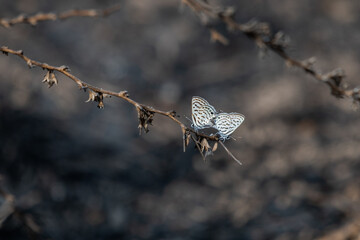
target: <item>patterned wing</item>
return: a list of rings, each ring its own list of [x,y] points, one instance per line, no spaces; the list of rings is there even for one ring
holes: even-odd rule
[[[237,113],[218,113],[215,119],[215,128],[219,131],[218,133],[220,136],[220,140],[224,140],[228,139],[231,134],[240,126],[245,119],[245,116],[241,114]]]
[[[214,125],[212,121],[216,116],[216,112],[215,108],[211,105],[203,98],[197,96],[193,96],[192,99],[192,119],[193,125],[192,123],[193,128],[197,131],[197,130],[209,127],[211,127]]]

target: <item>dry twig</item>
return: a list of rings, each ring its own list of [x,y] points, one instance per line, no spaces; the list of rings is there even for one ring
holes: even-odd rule
[[[196,12],[203,21],[204,25],[208,27],[213,41],[218,41],[225,45],[228,45],[228,40],[212,26],[209,23],[212,19],[223,23],[226,25],[229,32],[241,32],[253,40],[262,51],[271,50],[284,59],[284,60],[288,66],[294,66],[303,70],[307,73],[311,75],[320,82],[327,84],[329,86],[332,95],[338,98],[342,98],[346,97],[352,99],[354,103],[360,104],[360,88],[358,87],[352,89],[342,82],[345,77],[345,72],[341,69],[336,69],[328,73],[324,74],[314,68],[314,57],[304,61],[300,61],[290,57],[286,51],[287,46],[289,42],[288,38],[282,32],[272,33],[269,24],[265,22],[250,21],[250,22],[243,24],[237,23],[234,18],[235,13],[234,9],[229,7],[225,8],[210,5],[205,0],[182,0],[182,2],[190,7],[195,12]]]
[[[40,67],[47,72],[43,80],[50,87],[57,85],[58,81],[55,76],[55,72],[63,74],[76,83],[79,88],[85,91],[87,90],[89,94],[89,98],[86,102],[93,101],[98,103],[98,108],[104,108],[103,98],[112,96],[120,98],[135,106],[138,114],[139,125],[138,127],[141,135],[141,130],[148,132],[148,128],[152,123],[154,115],[157,114],[165,116],[175,122],[180,126],[183,136],[184,152],[189,143],[191,135],[192,136],[196,145],[204,159],[211,153],[216,150],[215,145],[211,148],[207,141],[219,142],[221,140],[216,136],[199,133],[188,127],[178,119],[175,111],[162,111],[146,105],[137,102],[129,97],[129,95],[127,91],[114,92],[112,91],[93,86],[81,80],[71,73],[69,67],[63,66],[58,67],[43,63],[33,60],[26,56],[22,50],[18,50],[18,51],[7,48],[9,47],[2,46],[0,49],[5,55],[11,54],[19,57],[26,62],[30,69],[35,66]],[[231,157],[238,162],[239,162],[228,150],[222,143],[224,148]],[[205,155],[202,154],[205,149]]]
[[[73,17],[106,17],[120,9],[120,5],[116,5],[102,10],[94,9],[90,9],[78,10],[76,9],[72,10],[68,10],[57,14],[55,13],[39,13],[29,16],[21,14],[17,17],[10,19],[0,18],[0,26],[8,28],[16,24],[25,23],[35,26],[38,22],[45,21],[54,21],[58,19],[62,20]]]

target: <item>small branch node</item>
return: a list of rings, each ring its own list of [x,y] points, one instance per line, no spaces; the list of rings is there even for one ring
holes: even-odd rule
[[[42,82],[48,84],[48,88],[51,88],[54,84],[57,85],[58,83],[58,81],[54,73],[55,72],[48,70]]]
[[[98,92],[91,90],[93,89],[88,89],[89,95],[89,97],[87,101],[85,102],[95,101],[93,102],[98,102],[97,108],[98,107],[99,109],[103,109],[104,107],[103,99],[104,97],[102,92]]]
[[[120,91],[119,94],[119,96],[125,97],[126,98],[130,97],[129,93],[127,92],[129,91],[123,90],[125,91]]]

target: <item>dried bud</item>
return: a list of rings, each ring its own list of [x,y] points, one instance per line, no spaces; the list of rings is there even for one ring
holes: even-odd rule
[[[64,71],[69,72],[71,71],[69,67],[64,65],[62,65],[61,67],[60,65],[60,70]]]
[[[48,70],[49,72],[48,68],[51,66],[46,63],[43,63],[41,66],[43,70]]]
[[[269,24],[265,22],[259,22],[255,20],[250,20],[250,21],[242,25],[243,30],[249,35],[256,36],[269,37],[271,33],[271,30]]]
[[[104,93],[103,96],[105,98],[111,98],[111,95],[107,94]]]
[[[217,150],[218,146],[218,142],[215,142],[212,149],[212,152],[215,152]]]
[[[344,89],[340,87],[341,83],[345,76],[345,73],[343,69],[339,68],[338,68],[326,74],[322,75],[322,79],[325,83],[329,84],[328,85],[331,89],[331,94],[338,98],[343,98],[344,96]]]
[[[103,109],[104,108],[104,104],[102,100],[100,100],[97,106],[99,109]]]
[[[87,101],[85,102],[95,101],[93,102],[98,102],[98,106],[97,107],[101,109],[104,108],[103,97],[104,99],[103,93],[99,92],[96,92],[90,89],[89,90],[89,97]]]
[[[316,59],[315,57],[311,57],[307,59],[302,61],[302,63],[306,69],[310,70],[314,70],[314,64],[316,63]]]
[[[28,67],[30,68],[34,67],[31,60],[29,59],[27,62]]]
[[[55,75],[52,71],[48,71],[45,76],[42,82],[45,83],[47,83],[49,88],[53,86],[54,84],[57,85],[58,83],[58,81]]]
[[[213,153],[212,149],[208,142],[206,138],[203,138],[200,143],[201,150],[200,148],[200,150],[202,154],[204,161],[206,161],[206,157],[212,155]],[[205,152],[205,154],[202,153]]]
[[[147,134],[148,130],[149,132],[148,125],[152,125],[152,124],[154,113],[143,107],[137,107],[139,123],[138,128],[139,128],[139,132],[140,136],[143,128]]]
[[[233,18],[235,16],[236,10],[234,7],[226,7],[220,14],[220,16],[224,17],[228,17]]]
[[[201,151],[205,151],[203,150],[208,151],[210,148],[211,150],[211,148],[207,140],[205,139],[207,138],[203,138],[201,141],[200,146],[201,144]]]
[[[89,90],[89,97],[87,101],[85,102],[95,101],[96,96],[97,98],[97,93],[91,90]]]
[[[124,91],[120,91],[119,94],[125,97],[129,97],[130,96],[126,90]]]
[[[340,86],[340,85],[342,81],[345,76],[345,71],[343,69],[339,68],[334,70],[329,74],[329,77],[333,80],[336,85],[336,86]]]
[[[290,38],[286,35],[283,32],[279,31],[273,37],[271,41],[272,46],[276,48],[284,50],[288,46],[290,42]]]

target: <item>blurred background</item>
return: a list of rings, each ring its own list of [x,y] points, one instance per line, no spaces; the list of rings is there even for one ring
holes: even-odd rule
[[[191,96],[202,96],[218,109],[228,112],[241,112],[247,119],[233,135],[237,140],[228,140],[225,145],[244,163],[240,168],[221,148],[204,163],[198,151],[191,144],[183,154],[181,131],[177,124],[162,116],[156,116],[149,133],[139,136],[136,109],[131,105],[117,98],[105,99],[105,109],[96,109],[96,103],[85,103],[88,97],[73,82],[58,74],[59,85],[49,89],[41,82],[46,72],[38,68],[30,69],[16,56],[0,55],[0,172],[1,186],[15,196],[18,211],[32,219],[41,229],[39,236],[45,239],[314,239],[358,239],[360,230],[360,158],[359,111],[354,111],[351,100],[339,100],[331,96],[327,87],[299,70],[286,67],[283,60],[271,52],[262,59],[253,41],[240,34],[227,35],[230,41],[228,46],[210,42],[210,34],[192,11],[177,0],[124,0],[120,1],[80,0],[47,1],[43,0],[0,0],[0,18],[11,18],[23,13],[58,12],[74,8],[105,8],[120,2],[122,9],[108,18],[73,18],[63,21],[40,22],[36,27],[20,24],[8,29],[0,26],[0,44],[16,50],[21,48],[29,58],[57,66],[68,65],[74,75],[93,85],[114,91],[127,90],[133,99],[162,110],[176,110],[182,121],[190,125],[185,116],[191,117]],[[300,60],[315,56],[319,59],[316,66],[325,73],[342,66],[351,86],[359,85],[360,43],[360,2],[347,0],[294,1],[238,0],[223,0],[221,5],[236,7],[238,22],[246,22],[253,18],[270,23],[274,30],[282,30],[291,37],[289,54]],[[30,239],[29,231],[16,213],[7,219],[0,230],[0,239]]]

